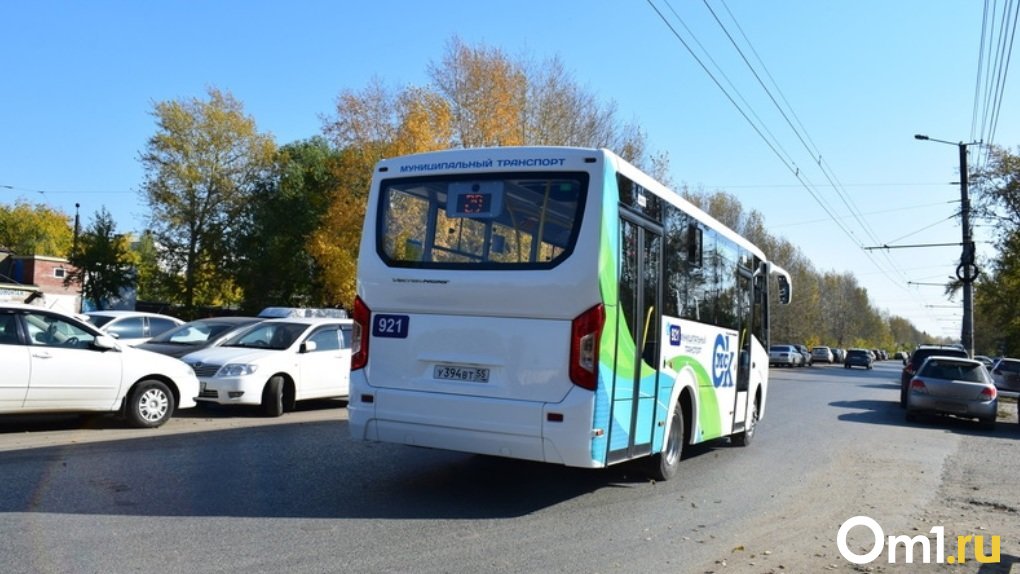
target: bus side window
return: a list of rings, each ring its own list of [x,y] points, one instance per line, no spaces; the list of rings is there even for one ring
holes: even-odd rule
[[[687,241],[687,259],[689,264],[693,267],[702,267],[703,263],[703,230],[695,223],[689,223],[686,239]]]

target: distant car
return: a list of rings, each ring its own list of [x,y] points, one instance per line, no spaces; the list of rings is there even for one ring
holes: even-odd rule
[[[804,358],[797,348],[791,345],[771,345],[769,351],[769,360],[770,366],[786,366],[791,367],[803,365]]]
[[[906,360],[908,357],[907,353],[902,351],[897,351],[896,353],[895,351],[893,358],[896,360]]]
[[[184,356],[182,360],[193,368],[201,383],[198,401],[230,405],[259,405],[267,416],[278,416],[294,408],[296,401],[317,398],[347,398],[349,394],[351,351],[350,345],[353,323],[352,319],[294,317],[283,319],[269,319],[240,332],[218,346],[194,352]]]
[[[820,346],[812,348],[811,353],[813,361],[829,363],[830,365],[834,360],[834,356],[832,350],[826,346]]]
[[[990,370],[994,367],[996,360],[984,355],[976,355],[972,358],[981,362],[984,366]]]
[[[217,346],[240,330],[259,322],[265,319],[253,317],[240,317],[232,316],[201,319],[185,323],[152,338],[146,342],[136,345],[137,348],[179,358],[185,355],[205,348]]]
[[[179,360],[124,345],[88,323],[66,314],[25,304],[0,304],[0,361],[3,371],[0,387],[0,414],[48,412],[117,412],[133,426],[150,428],[162,425],[179,409],[194,407],[200,384],[191,369]]]
[[[901,373],[900,406],[905,408],[907,399],[908,388],[910,381],[921,365],[928,357],[935,355],[963,358],[969,358],[967,354],[963,349],[956,346],[928,345],[921,345],[913,351],[908,359],[904,359],[904,366]]]
[[[804,359],[800,366],[813,366],[813,358],[811,352],[805,345],[799,344],[795,344],[794,347],[800,352]]]
[[[993,366],[990,371],[994,385],[1000,390],[1020,392],[1020,359],[1008,358],[1000,358]]]
[[[844,361],[844,368],[848,369],[854,366],[858,366],[863,367],[869,370],[873,368],[873,359],[871,354],[867,349],[852,348],[847,351],[845,360]]]
[[[120,342],[129,345],[135,345],[145,342],[149,339],[184,323],[184,321],[170,316],[154,313],[120,310],[108,310],[104,311],[94,311],[83,313],[88,321],[105,333],[115,338]]]
[[[833,358],[833,362],[841,364],[844,362],[846,355],[846,350],[841,348],[834,347],[832,348]]]
[[[998,408],[998,393],[986,369],[979,361],[954,356],[929,355],[910,380],[906,403],[906,419],[915,420],[917,414],[925,413],[936,414],[947,414],[969,418],[976,418],[987,426],[994,426]]]

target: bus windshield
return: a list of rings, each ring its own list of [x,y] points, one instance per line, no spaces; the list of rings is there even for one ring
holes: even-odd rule
[[[515,268],[551,268],[569,256],[576,241],[588,188],[588,175],[583,172],[541,172],[404,178],[381,181],[377,244],[377,250],[387,265],[401,267],[494,269]]]

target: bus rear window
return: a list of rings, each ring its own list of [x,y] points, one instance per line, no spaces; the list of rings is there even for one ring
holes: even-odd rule
[[[390,266],[436,268],[550,268],[570,255],[577,237],[587,193],[588,175],[583,172],[555,173],[554,172],[418,177],[385,180],[381,182],[377,245],[380,255]]]

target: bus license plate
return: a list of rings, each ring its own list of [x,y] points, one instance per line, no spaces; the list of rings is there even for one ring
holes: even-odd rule
[[[439,365],[434,367],[434,378],[437,379],[476,382],[489,382],[490,369],[486,368],[464,367],[459,366]]]

